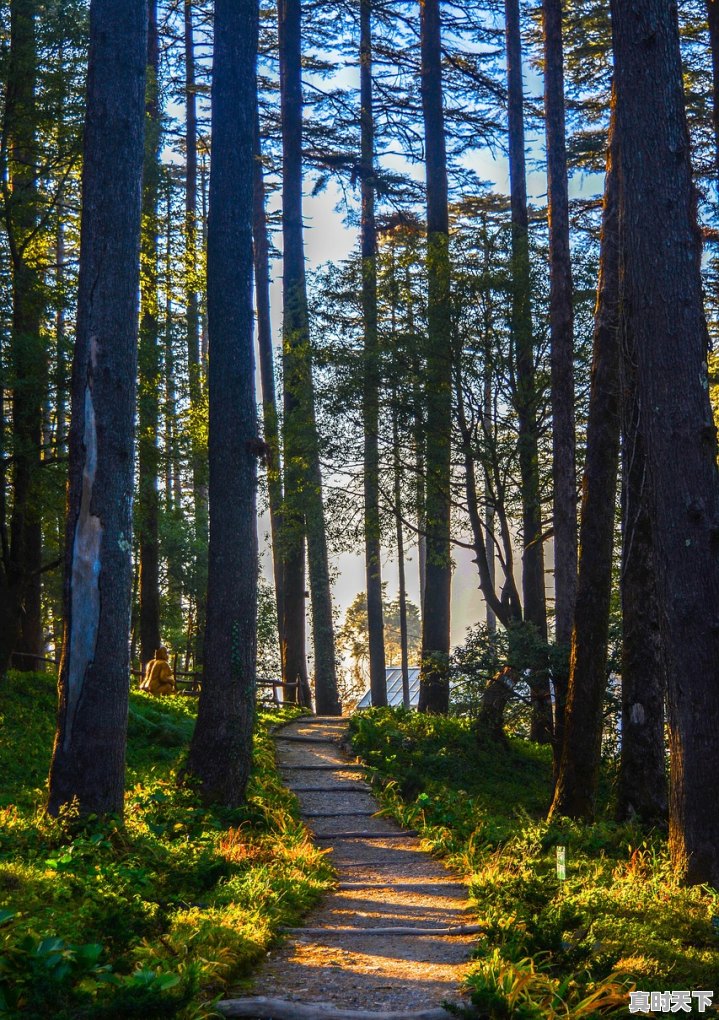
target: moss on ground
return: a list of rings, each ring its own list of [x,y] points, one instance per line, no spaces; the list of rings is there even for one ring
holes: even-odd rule
[[[323,853],[312,846],[299,817],[296,799],[281,785],[268,728],[298,713],[290,711],[260,714],[246,807],[234,812],[206,809],[192,791],[177,785],[176,776],[193,730],[194,699],[177,697],[160,700],[133,691],[129,719],[125,820],[80,821],[71,811],[56,821],[43,813],[56,710],[55,679],[41,674],[11,674],[0,682],[0,1015],[64,1020],[175,1017],[194,1018],[213,1015],[212,1003],[228,985],[247,975],[263,956],[280,926],[295,924],[333,880]]]

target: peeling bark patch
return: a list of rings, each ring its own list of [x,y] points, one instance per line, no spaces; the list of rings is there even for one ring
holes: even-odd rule
[[[643,705],[640,703],[635,703],[631,709],[631,721],[636,725],[642,725],[645,721],[645,713]]]
[[[69,751],[74,720],[82,692],[88,665],[93,661],[99,622],[100,607],[99,577],[101,568],[100,555],[102,527],[100,518],[91,514],[90,509],[97,466],[97,429],[91,389],[88,383],[85,392],[85,420],[83,441],[85,453],[80,511],[76,525],[73,547],[70,599],[71,624],[69,664],[67,678],[68,695],[64,750]]]

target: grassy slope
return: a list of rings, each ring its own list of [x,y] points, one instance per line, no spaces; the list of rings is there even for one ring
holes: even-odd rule
[[[261,715],[247,807],[237,812],[207,811],[190,791],[178,789],[174,777],[192,731],[194,702],[181,698],[154,699],[141,693],[131,694],[125,824],[81,824],[70,814],[56,822],[41,814],[53,735],[56,693],[53,680],[45,676],[12,674],[0,682],[0,1013],[24,1016],[139,1018],[207,1015],[211,997],[242,976],[261,958],[279,926],[297,921],[332,879],[322,854],[312,847],[298,818],[296,800],[280,785],[267,728],[279,715]]]
[[[421,831],[436,852],[445,855],[470,878],[470,890],[478,916],[490,927],[469,982],[484,1016],[539,1018],[628,1015],[627,989],[715,989],[715,1003],[719,1001],[719,938],[711,923],[719,908],[717,893],[701,888],[681,889],[672,877],[665,842],[658,835],[603,820],[592,826],[544,822],[552,780],[549,749],[514,739],[506,750],[491,743],[479,744],[465,721],[377,709],[355,716],[351,726],[355,751],[373,766],[387,812]],[[567,880],[560,883],[556,873],[556,846],[566,846]]]

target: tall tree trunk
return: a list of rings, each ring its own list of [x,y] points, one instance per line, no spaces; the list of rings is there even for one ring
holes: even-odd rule
[[[172,212],[173,181],[168,176],[165,181],[165,187],[164,290],[164,405],[165,508],[178,519],[183,517],[180,453],[180,445],[178,437],[178,411],[175,352],[173,335],[174,317],[173,300],[174,274],[173,247],[172,240],[175,227]],[[165,558],[167,582],[165,609],[168,619],[181,622],[184,581],[179,558],[171,554]]]
[[[426,487],[425,466],[425,452],[426,436],[425,419],[423,411],[424,402],[423,379],[423,366],[419,351],[419,337],[415,335],[414,308],[412,296],[412,285],[410,271],[408,265],[405,278],[408,306],[408,334],[415,347],[413,354],[413,384],[412,391],[414,451],[415,455],[415,493],[417,528],[417,551],[420,613],[423,613],[426,585],[427,544],[425,496]]]
[[[623,623],[622,628],[622,707],[621,750],[617,812],[621,820],[638,818],[649,824],[664,823],[667,813],[667,790],[664,741],[664,699],[666,686],[662,659],[651,523],[649,514],[645,456],[640,407],[636,399],[636,381],[632,355],[626,350],[622,363],[622,530],[623,536],[621,586]]]
[[[638,0],[630,6],[612,0],[612,16],[618,137],[621,166],[621,209],[625,263],[621,297],[637,366],[637,391],[646,456],[650,514],[663,652],[666,665],[671,762],[670,807],[670,847],[673,863],[688,882],[719,885],[719,798],[709,795],[719,773],[719,743],[715,726],[719,713],[719,631],[716,608],[719,603],[719,485],[716,434],[711,411],[706,360],[708,341],[703,309],[701,275],[701,239],[697,224],[684,100],[676,8],[666,0]]]
[[[408,710],[411,706],[409,675],[407,609],[404,542],[402,515],[402,492],[398,421],[395,396],[393,415],[393,460],[395,516],[398,570],[398,592],[400,635],[400,646],[403,707]]]
[[[491,590],[496,590],[495,526],[495,509],[487,491],[486,504],[484,514],[484,536],[486,551],[488,583]],[[484,418],[487,423],[491,422],[493,407],[491,369],[488,360],[485,364],[484,375],[483,411]],[[488,635],[492,636],[496,634],[498,616],[487,600],[486,611],[486,619]]]
[[[65,215],[64,192],[62,187],[58,195],[57,205],[58,215],[56,233],[56,287],[58,302],[55,320],[56,367],[55,383],[56,420],[55,441],[56,456],[64,459],[67,455],[68,407],[68,364],[69,356],[65,306],[66,266]],[[52,636],[54,648],[54,655],[57,660],[62,641],[62,587],[60,586],[53,600]],[[64,505],[57,502],[54,525],[55,537],[60,561],[64,562],[65,557],[64,540]]]
[[[573,316],[573,286],[571,265],[565,120],[562,28],[562,0],[543,0],[545,104],[549,231],[551,364],[551,385],[553,434],[553,522],[554,536],[555,638],[558,645],[569,648],[576,595],[577,563],[577,482],[576,478]]]
[[[193,18],[193,0],[184,0],[185,91],[186,113],[186,184],[185,188],[186,300],[186,317],[191,423],[191,454],[193,499],[195,518],[195,541],[193,583],[196,606],[196,624],[194,650],[195,669],[202,668],[207,579],[208,517],[207,471],[204,453],[198,434],[198,422],[203,403],[203,373],[200,349],[201,321],[197,274],[197,193],[198,179],[196,85],[195,76],[195,52]],[[203,186],[203,243],[204,239],[204,190]]]
[[[523,585],[524,619],[535,627],[540,638],[547,639],[546,605],[539,469],[537,410],[537,391],[534,367],[534,348],[531,306],[531,292],[523,103],[522,61],[519,0],[505,0],[508,96],[508,126],[511,216],[512,278],[512,302],[511,323],[516,365],[516,401],[523,526]],[[552,736],[552,713],[548,680],[538,678],[532,688],[531,739],[549,742]]]
[[[421,6],[421,87],[426,161],[428,320],[425,399],[426,407],[426,477],[425,506],[427,539],[426,584],[422,617],[422,655],[419,704],[420,712],[447,713],[449,704],[450,601],[451,593],[450,520],[450,484],[452,393],[452,338],[451,333],[448,192],[442,90],[440,0],[426,0]]]
[[[315,675],[315,702],[317,713],[321,715],[342,715],[337,682],[329,564],[316,427],[314,423],[314,397],[311,385],[307,391],[312,403],[309,409],[308,422],[310,429],[310,452],[306,494],[306,530],[311,597]]]
[[[379,499],[379,398],[380,376],[377,299],[377,257],[375,207],[373,87],[372,76],[372,0],[360,0],[361,176],[362,210],[361,218],[362,302],[364,337],[363,407],[364,443],[364,523],[370,679],[372,706],[385,706],[387,702],[381,562],[381,529]]]
[[[41,214],[37,180],[36,97],[37,59],[35,29],[38,8],[34,0],[15,0],[10,7],[10,53],[3,132],[7,142],[7,180],[4,185],[4,200],[12,279],[12,316],[10,358],[12,378],[12,508],[6,570],[0,583],[8,589],[3,601],[9,613],[0,617],[0,671],[6,667],[10,650],[20,653],[16,661],[18,668],[31,670],[37,667],[33,656],[42,655],[43,641],[41,602],[42,533],[42,503],[40,491],[43,410],[47,389],[47,353],[41,332],[44,306],[41,275],[31,244]]]
[[[304,264],[302,209],[302,129],[301,52],[301,0],[281,0],[278,4],[278,24],[280,55],[281,119],[283,150],[282,172],[283,292],[283,398],[284,494],[283,510],[284,612],[283,633],[285,643],[282,657],[285,700],[296,700],[308,708],[310,704],[306,654],[305,567],[305,529],[300,494],[302,486],[301,413],[300,392],[305,382],[303,369],[304,353],[301,348],[308,343],[308,332]]]
[[[157,19],[157,0],[150,0],[148,7],[148,40],[146,94],[145,154],[143,170],[143,195],[141,257],[141,312],[138,355],[139,382],[138,405],[138,444],[139,478],[137,509],[137,526],[140,562],[140,653],[142,670],[153,656],[160,643],[159,534],[158,478],[160,465],[158,443],[161,383],[158,310],[158,220],[160,129],[159,88],[159,45]]]
[[[716,173],[719,173],[719,0],[706,0],[712,68],[712,117],[714,133]]]
[[[254,265],[258,344],[262,394],[264,436],[267,447],[267,478],[272,544],[272,552],[277,614],[279,646],[284,655],[284,588],[281,516],[283,495],[279,427],[274,371],[270,302],[269,244],[267,228],[264,176],[262,162],[259,111],[257,107],[255,119],[255,154],[253,176],[253,213]]]
[[[582,486],[578,585],[561,756],[550,814],[593,819],[601,750],[603,696],[605,690],[620,425],[619,359],[620,353],[618,296],[620,263],[618,172],[614,127],[612,123],[606,176],[600,256],[600,272],[595,320],[586,457]]]
[[[285,561],[285,682],[299,679],[301,686],[307,683],[304,647],[304,560],[303,537],[306,533],[309,564],[315,661],[315,698],[318,714],[337,714],[341,711],[337,686],[329,570],[314,399],[305,272],[302,213],[302,93],[301,70],[301,0],[279,0],[281,112],[283,144],[283,212],[284,268],[283,279],[284,411],[284,462],[285,472],[283,522]]]
[[[200,780],[204,800],[234,807],[243,801],[251,763],[256,677],[258,547],[256,514],[257,422],[255,398],[252,290],[252,239],[254,142],[258,19],[258,0],[215,0],[215,42],[212,85],[212,155],[207,259],[209,344],[209,484],[210,536],[204,673],[196,724],[188,760],[188,771]]]
[[[90,41],[84,147],[80,267],[77,326],[71,390],[72,403],[64,597],[64,642],[60,667],[58,723],[50,773],[49,810],[54,813],[77,797],[81,813],[122,813],[129,678],[129,634],[131,599],[132,501],[134,478],[133,442],[136,384],[139,264],[147,30],[146,0],[92,0],[90,11]]]

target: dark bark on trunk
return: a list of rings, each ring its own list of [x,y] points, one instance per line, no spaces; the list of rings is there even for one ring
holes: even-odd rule
[[[622,730],[617,812],[620,820],[640,819],[647,824],[661,824],[667,820],[667,788],[664,741],[664,700],[666,687],[661,647],[651,522],[649,514],[645,455],[640,410],[636,397],[636,383],[633,352],[627,335],[622,363],[622,529],[623,536],[621,587],[623,621],[622,632]]]
[[[507,666],[500,671],[490,680],[483,695],[475,726],[475,733],[479,739],[489,737],[505,747],[508,743],[504,728],[504,717],[507,705],[514,695],[514,688],[518,679],[517,675],[511,667]]]
[[[285,687],[284,700],[297,700],[309,708],[306,648],[304,517],[299,497],[302,481],[298,433],[301,429],[299,390],[303,383],[301,346],[307,343],[306,326],[307,317],[302,229],[302,104],[300,54],[301,40],[301,0],[281,0],[278,4],[283,155],[282,227],[284,244],[283,265],[283,347],[284,461],[283,512],[284,612],[283,632],[285,645],[282,657],[285,684],[299,683],[299,688]]]
[[[300,689],[306,691],[304,556],[303,542],[306,534],[309,563],[315,660],[316,708],[320,714],[337,714],[341,711],[337,689],[332,612],[317,429],[314,414],[314,399],[304,259],[302,208],[302,93],[301,70],[301,0],[281,0],[279,7],[281,110],[283,145],[283,264],[284,432],[285,470],[283,520],[283,539],[285,562],[285,682],[300,680]]]
[[[68,367],[70,356],[67,333],[65,304],[66,258],[65,229],[64,217],[65,211],[63,189],[61,189],[58,198],[58,216],[56,240],[56,286],[59,299],[55,323],[56,359],[55,393],[56,405],[55,417],[56,423],[56,454],[58,458],[67,458],[68,411],[67,404],[69,392]],[[52,627],[53,641],[56,656],[62,644],[62,585],[53,599],[53,616]],[[65,559],[64,536],[64,506],[57,505],[54,527],[59,558],[62,563]]]
[[[415,325],[412,282],[409,265],[405,271],[405,286],[407,305],[407,331],[413,345],[412,369],[413,375],[412,397],[413,415],[413,432],[415,459],[415,495],[417,526],[418,575],[419,587],[419,609],[422,616],[426,587],[426,571],[427,543],[425,523],[426,516],[425,507],[425,458],[426,430],[425,426],[423,381],[424,369],[420,351],[420,338],[415,332]]]
[[[243,802],[252,756],[252,735],[255,708],[258,552],[256,512],[257,446],[252,290],[252,240],[254,144],[258,18],[257,0],[215,0],[215,42],[212,84],[212,153],[207,253],[209,357],[209,486],[210,532],[205,658],[197,721],[188,759],[188,771],[199,780],[204,800],[234,807]]]
[[[139,477],[137,515],[140,567],[140,656],[142,671],[160,644],[159,531],[158,479],[160,464],[158,442],[161,380],[158,311],[158,208],[159,192],[160,120],[158,77],[159,73],[159,45],[157,19],[157,0],[150,0],[148,7],[148,38],[146,94],[145,153],[143,172],[143,198],[141,252],[141,314],[138,353],[139,386],[138,399],[138,447]]]
[[[191,415],[201,414],[204,381],[200,352],[200,337],[201,327],[197,272],[197,191],[198,177],[195,54],[192,0],[184,0],[185,92],[186,96],[186,167],[185,205],[186,227],[186,316],[190,403]],[[197,430],[193,427],[191,441],[193,500],[195,515],[195,547],[193,584],[196,603],[196,626],[194,648],[195,669],[202,668],[207,583],[208,511],[207,472],[204,454],[197,436]],[[203,243],[204,239],[204,212],[203,208]]]
[[[73,365],[64,611],[64,642],[60,667],[58,723],[50,774],[49,809],[53,814],[76,797],[81,813],[122,813],[129,678],[129,636],[131,597],[132,502],[134,466],[133,442],[136,384],[139,265],[146,57],[147,6],[144,0],[93,0],[90,12],[90,42],[84,146],[81,241],[77,331]]]
[[[394,495],[399,589],[398,594],[400,630],[400,643],[403,708],[410,709],[410,699],[408,647],[407,603],[404,540],[402,517],[402,495],[399,441],[399,433],[395,398],[395,410],[393,416]]]
[[[719,174],[719,0],[706,0],[712,68],[712,117],[714,133],[716,170]]]
[[[364,339],[363,417],[364,431],[364,527],[371,700],[373,706],[386,706],[387,702],[381,562],[381,530],[379,500],[379,402],[380,370],[377,313],[377,257],[375,207],[373,87],[372,78],[372,0],[360,0],[361,168],[362,211],[361,216],[362,300]]]
[[[662,644],[667,679],[671,765],[669,842],[673,864],[689,883],[719,884],[719,800],[715,793],[719,762],[716,721],[719,716],[719,557],[719,485],[716,436],[710,403],[706,361],[708,341],[703,309],[701,274],[701,239],[697,224],[684,100],[676,8],[662,0],[638,0],[630,6],[612,1],[618,141],[621,164],[624,265],[621,300],[636,357],[637,395],[644,439]]]
[[[617,157],[612,125],[610,132],[600,254],[600,273],[595,321],[586,458],[582,486],[578,586],[570,660],[570,671],[564,722],[565,729],[553,803],[549,813],[590,820],[594,817],[601,748],[603,695],[606,687],[606,668],[619,445],[620,411],[619,362],[620,354],[618,294],[620,254]]]
[[[253,175],[253,230],[255,286],[258,342],[262,395],[264,436],[267,447],[267,478],[272,544],[273,567],[276,601],[279,645],[282,654],[284,650],[284,584],[282,554],[282,525],[281,516],[283,496],[278,413],[276,395],[270,309],[270,294],[269,247],[266,214],[264,175],[263,171],[259,117],[259,109],[256,109],[255,132],[255,155]]]
[[[488,587],[494,591],[496,584],[495,537],[495,510],[491,500],[487,498],[484,515],[484,539],[486,551]],[[485,367],[483,414],[488,427],[491,420],[493,407],[491,371],[488,361]],[[487,630],[490,635],[496,634],[498,614],[487,603],[486,614]]]
[[[512,241],[512,329],[516,367],[516,401],[523,526],[523,586],[524,620],[533,624],[542,640],[547,638],[546,605],[539,470],[537,412],[537,393],[534,366],[534,350],[531,297],[523,103],[522,61],[519,0],[505,0],[508,96],[508,128]],[[552,715],[548,679],[533,684],[532,697],[531,739],[546,743],[552,739]]]
[[[558,645],[570,648],[577,578],[577,498],[575,420],[573,317],[573,286],[571,265],[565,118],[562,32],[562,0],[543,0],[546,149],[547,157],[550,281],[551,384],[553,434],[553,507],[555,607],[555,638]]]
[[[442,90],[440,0],[426,0],[421,6],[421,85],[426,161],[428,317],[425,400],[426,410],[426,480],[425,487],[426,579],[422,617],[422,654],[419,705],[420,712],[447,713],[449,705],[449,672],[451,572],[450,539],[450,476],[452,397],[452,356],[453,342],[451,334],[448,195]]]
[[[36,4],[26,0],[12,4],[10,14],[10,54],[3,130],[7,146],[7,181],[3,184],[5,213],[12,277],[12,314],[10,355],[12,395],[11,442],[13,507],[10,520],[9,546],[0,583],[5,589],[0,627],[7,633],[0,641],[0,672],[6,667],[10,650],[25,653],[15,661],[16,667],[30,671],[37,665],[31,656],[42,654],[43,642],[41,605],[42,517],[40,485],[43,413],[47,390],[47,353],[41,332],[44,304],[41,273],[30,246],[41,213],[37,179],[36,126],[37,119],[36,100],[37,57],[35,36]]]

